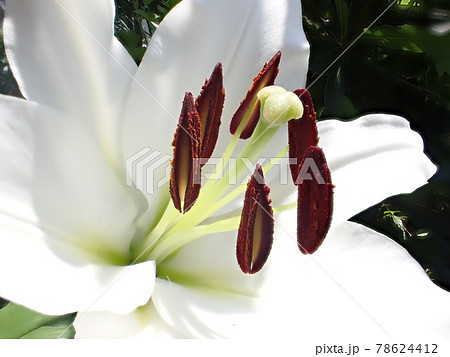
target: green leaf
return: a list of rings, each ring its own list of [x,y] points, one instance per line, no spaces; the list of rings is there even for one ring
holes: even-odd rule
[[[446,72],[450,74],[450,62],[448,59],[450,56],[450,47],[444,44],[450,44],[450,33],[439,34],[426,27],[421,27],[407,24],[399,26],[385,25],[368,30],[364,35],[362,39],[363,41],[386,48],[425,54],[432,59],[436,67],[439,76],[441,76]]]
[[[336,3],[336,6],[337,14],[340,26],[340,30],[341,38],[345,37],[348,22],[349,14],[349,8],[345,0],[336,0],[335,5]]]
[[[134,12],[142,18],[145,19],[150,22],[152,21],[156,21],[158,15],[153,13],[150,13],[140,9],[136,9],[138,10],[134,10],[136,11]]]
[[[146,49],[148,41],[156,29],[155,24],[159,24],[170,10],[174,6],[182,0],[115,0],[116,5],[115,34],[133,58],[138,65],[141,61]]]
[[[62,316],[54,316],[44,315],[16,304],[9,303],[0,310],[0,339],[45,339],[68,338],[73,338],[75,334],[75,330],[72,324],[76,316],[76,313]]]

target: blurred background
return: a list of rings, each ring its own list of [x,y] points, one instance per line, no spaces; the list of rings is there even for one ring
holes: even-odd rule
[[[432,280],[441,287],[450,290],[450,43],[450,0],[302,0],[303,12],[303,26],[311,46],[308,81],[319,119],[336,118],[349,121],[369,112],[383,112],[401,115],[409,120],[413,129],[422,135],[428,156],[440,169],[429,183],[412,193],[388,198],[354,217],[354,221],[367,225],[387,235],[407,249],[422,266]],[[116,35],[138,64],[141,60],[149,40],[160,22],[168,12],[180,0],[116,0],[117,15],[115,25]],[[0,93],[17,96],[21,95],[12,75],[0,40]],[[0,0],[0,17],[4,17],[4,0]]]

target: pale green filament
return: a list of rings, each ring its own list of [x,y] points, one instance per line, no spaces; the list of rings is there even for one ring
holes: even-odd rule
[[[226,219],[220,219],[216,222],[208,224],[200,225],[204,220],[225,206],[235,198],[244,193],[246,187],[246,183],[234,187],[228,194],[220,198],[218,193],[214,189],[201,195],[192,210],[192,214],[190,211],[178,221],[176,225],[159,240],[157,245],[151,252],[150,257],[158,262],[162,261],[173,252],[190,242],[208,234],[232,231],[238,228],[240,220],[240,213],[233,217]],[[281,152],[262,169],[265,173],[269,172],[286,153],[288,150],[288,146]],[[278,207],[277,213],[283,211],[283,207]],[[217,196],[217,202],[213,205],[209,202],[214,202]],[[185,217],[184,222],[180,221]]]

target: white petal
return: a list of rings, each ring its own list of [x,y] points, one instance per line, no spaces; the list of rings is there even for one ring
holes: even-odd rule
[[[0,160],[2,167],[0,188],[3,199],[0,206],[3,213],[35,222],[39,220],[40,227],[79,246],[105,250],[109,249],[120,254],[128,254],[129,244],[135,232],[134,221],[141,208],[137,197],[133,196],[136,191],[122,184],[105,161],[99,149],[83,129],[82,124],[66,116],[34,103],[10,97],[2,96],[0,100],[1,127]]]
[[[391,195],[410,192],[426,182],[436,169],[423,152],[423,142],[421,136],[411,130],[407,121],[400,117],[382,114],[371,114],[349,122],[343,122],[332,120],[327,120],[319,123],[320,145],[323,149],[332,173],[332,181],[335,186],[333,220],[339,223],[350,218],[357,213]]]
[[[221,337],[230,338],[235,337],[240,338],[257,337],[260,330],[257,326],[261,324],[259,305],[259,293],[265,278],[265,270],[253,275],[244,274],[239,268],[236,257],[236,231],[209,235],[182,247],[174,256],[159,264],[157,270],[158,278],[152,300],[162,317],[168,324],[181,333],[189,337],[217,338]]]
[[[74,323],[77,339],[82,338],[132,338],[144,340],[155,339],[182,338],[186,338],[186,336],[181,334],[166,323],[161,317],[151,301],[147,305],[143,306],[128,314],[115,314],[110,312],[96,311],[94,312],[90,311],[78,315]]]
[[[4,96],[0,98],[0,132],[2,136],[0,143],[0,192],[1,246],[0,270],[8,273],[1,276],[0,295],[43,312],[52,313],[61,313],[73,311],[85,304],[125,268],[104,266],[97,262],[105,259],[120,262],[128,256],[129,245],[135,231],[134,221],[140,205],[111,171],[98,149],[77,122],[35,103]],[[130,289],[136,290],[136,296],[127,300],[119,293],[127,309],[134,309],[136,302],[145,303],[149,296],[154,272],[153,264],[131,267]],[[143,276],[151,282],[141,287],[135,282]],[[111,301],[104,304],[107,309],[112,308]],[[138,290],[143,288],[144,299]],[[122,309],[120,303],[116,309]]]
[[[6,5],[6,15],[4,27],[4,36],[8,58],[21,90],[26,98],[45,104],[53,108],[71,113],[97,134],[101,133],[103,150],[109,155],[116,155],[114,146],[119,134],[117,126],[124,98],[135,71],[136,66],[130,56],[113,35],[114,11],[114,0],[100,0],[96,1],[44,0],[37,2],[33,0],[7,0]]]
[[[45,314],[53,314],[58,315],[76,311],[95,310],[107,310],[117,312],[130,312],[138,306],[145,304],[151,295],[154,285],[155,268],[154,261],[130,266],[116,266],[96,264],[92,264],[78,260],[73,261],[82,254],[54,237],[51,249],[48,243],[49,237],[37,228],[22,221],[3,215],[0,218],[0,261],[2,273],[0,277],[0,296]],[[70,256],[62,256],[55,254],[54,250],[62,251]]]
[[[266,319],[273,325],[280,326],[279,332],[281,336],[288,337],[301,336],[306,340],[319,335],[323,338],[338,338],[373,339],[406,338],[443,337],[449,333],[450,295],[432,283],[421,268],[404,249],[386,237],[362,226],[348,222],[343,223],[330,232],[322,247],[313,256],[303,256],[298,251],[295,238],[295,227],[290,227],[296,213],[282,215],[284,219],[279,219],[277,226],[278,233],[269,265],[264,268],[269,270],[266,288],[266,308],[273,313]]]
[[[256,312],[257,299],[250,297],[209,288],[197,287],[188,287],[164,280],[157,279],[155,289],[152,298],[154,304],[159,313],[166,322],[175,329],[188,337],[197,338],[240,338],[251,337],[253,333],[251,327],[263,324]]]
[[[279,49],[283,52],[280,72],[277,83],[291,89],[305,87],[308,53],[308,44],[302,30],[300,2],[294,0],[270,1],[253,0],[244,2],[237,0],[184,0],[168,14],[152,38],[147,51],[135,77],[136,81],[131,86],[123,130],[124,136],[124,158],[128,159],[146,147],[159,152],[159,156],[153,160],[151,168],[146,170],[147,176],[151,173],[154,177],[153,189],[161,179],[167,178],[167,171],[172,153],[171,143],[180,112],[185,91],[191,91],[197,97],[205,80],[209,77],[216,63],[222,62],[224,69],[224,82],[226,93],[225,105],[219,142],[214,155],[220,158],[231,137],[228,128],[231,117],[251,85],[253,77],[260,71],[264,63],[270,60]],[[275,155],[287,144],[286,132],[282,130],[278,139],[272,141],[269,152]],[[148,199],[156,199],[153,191]],[[137,179],[147,181],[145,177]]]
[[[333,236],[338,238],[330,239],[329,245],[324,247],[323,253],[318,258],[324,263],[323,268],[332,273],[334,277],[347,291],[357,301],[389,332],[395,337],[428,336],[447,337],[450,331],[450,294],[433,283],[421,267],[409,254],[406,250],[385,236],[365,227],[355,223],[347,222],[333,232]],[[367,285],[367,289],[360,288]]]
[[[182,247],[174,256],[158,264],[158,276],[163,279],[169,279],[173,282],[189,286],[193,286],[209,288],[236,294],[250,296],[258,296],[258,290],[264,275],[263,273],[253,276],[243,274],[238,265],[236,255],[236,249],[237,231],[232,231],[223,233],[210,234]]]

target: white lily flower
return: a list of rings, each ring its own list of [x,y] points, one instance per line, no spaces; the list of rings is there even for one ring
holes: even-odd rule
[[[385,115],[368,115],[350,123],[331,120],[319,124],[320,144],[327,156],[335,187],[333,220],[327,237],[320,250],[311,257],[300,255],[295,238],[295,209],[276,214],[275,243],[267,265],[256,276],[242,274],[235,257],[236,232],[242,195],[219,207],[199,223],[190,211],[179,219],[170,201],[167,183],[150,194],[127,185],[126,161],[146,148],[171,156],[171,145],[185,91],[197,93],[217,62],[223,64],[226,95],[219,140],[213,156],[222,157],[231,137],[227,130],[229,120],[264,62],[279,50],[283,52],[277,84],[289,90],[305,87],[309,46],[302,31],[300,2],[295,0],[184,0],[174,8],[156,30],[139,69],[113,35],[114,5],[113,0],[7,0],[4,34],[9,61],[25,99],[0,96],[0,193],[0,296],[46,314],[62,314],[80,310],[75,326],[79,337],[168,337],[307,336],[402,335],[412,331],[418,335],[448,333],[449,296],[431,282],[405,250],[380,234],[346,221],[353,215],[388,196],[411,191],[426,182],[436,169],[424,155],[422,141],[403,118]],[[275,208],[297,200],[292,186],[280,184],[279,175],[268,179]],[[276,156],[287,146],[287,130],[284,124],[259,154],[259,158]],[[164,177],[166,166],[158,166],[154,177]],[[215,202],[197,201],[208,212]],[[175,233],[158,239],[173,228]],[[416,309],[425,302],[428,310]],[[245,143],[238,143],[237,150],[243,150]]]

